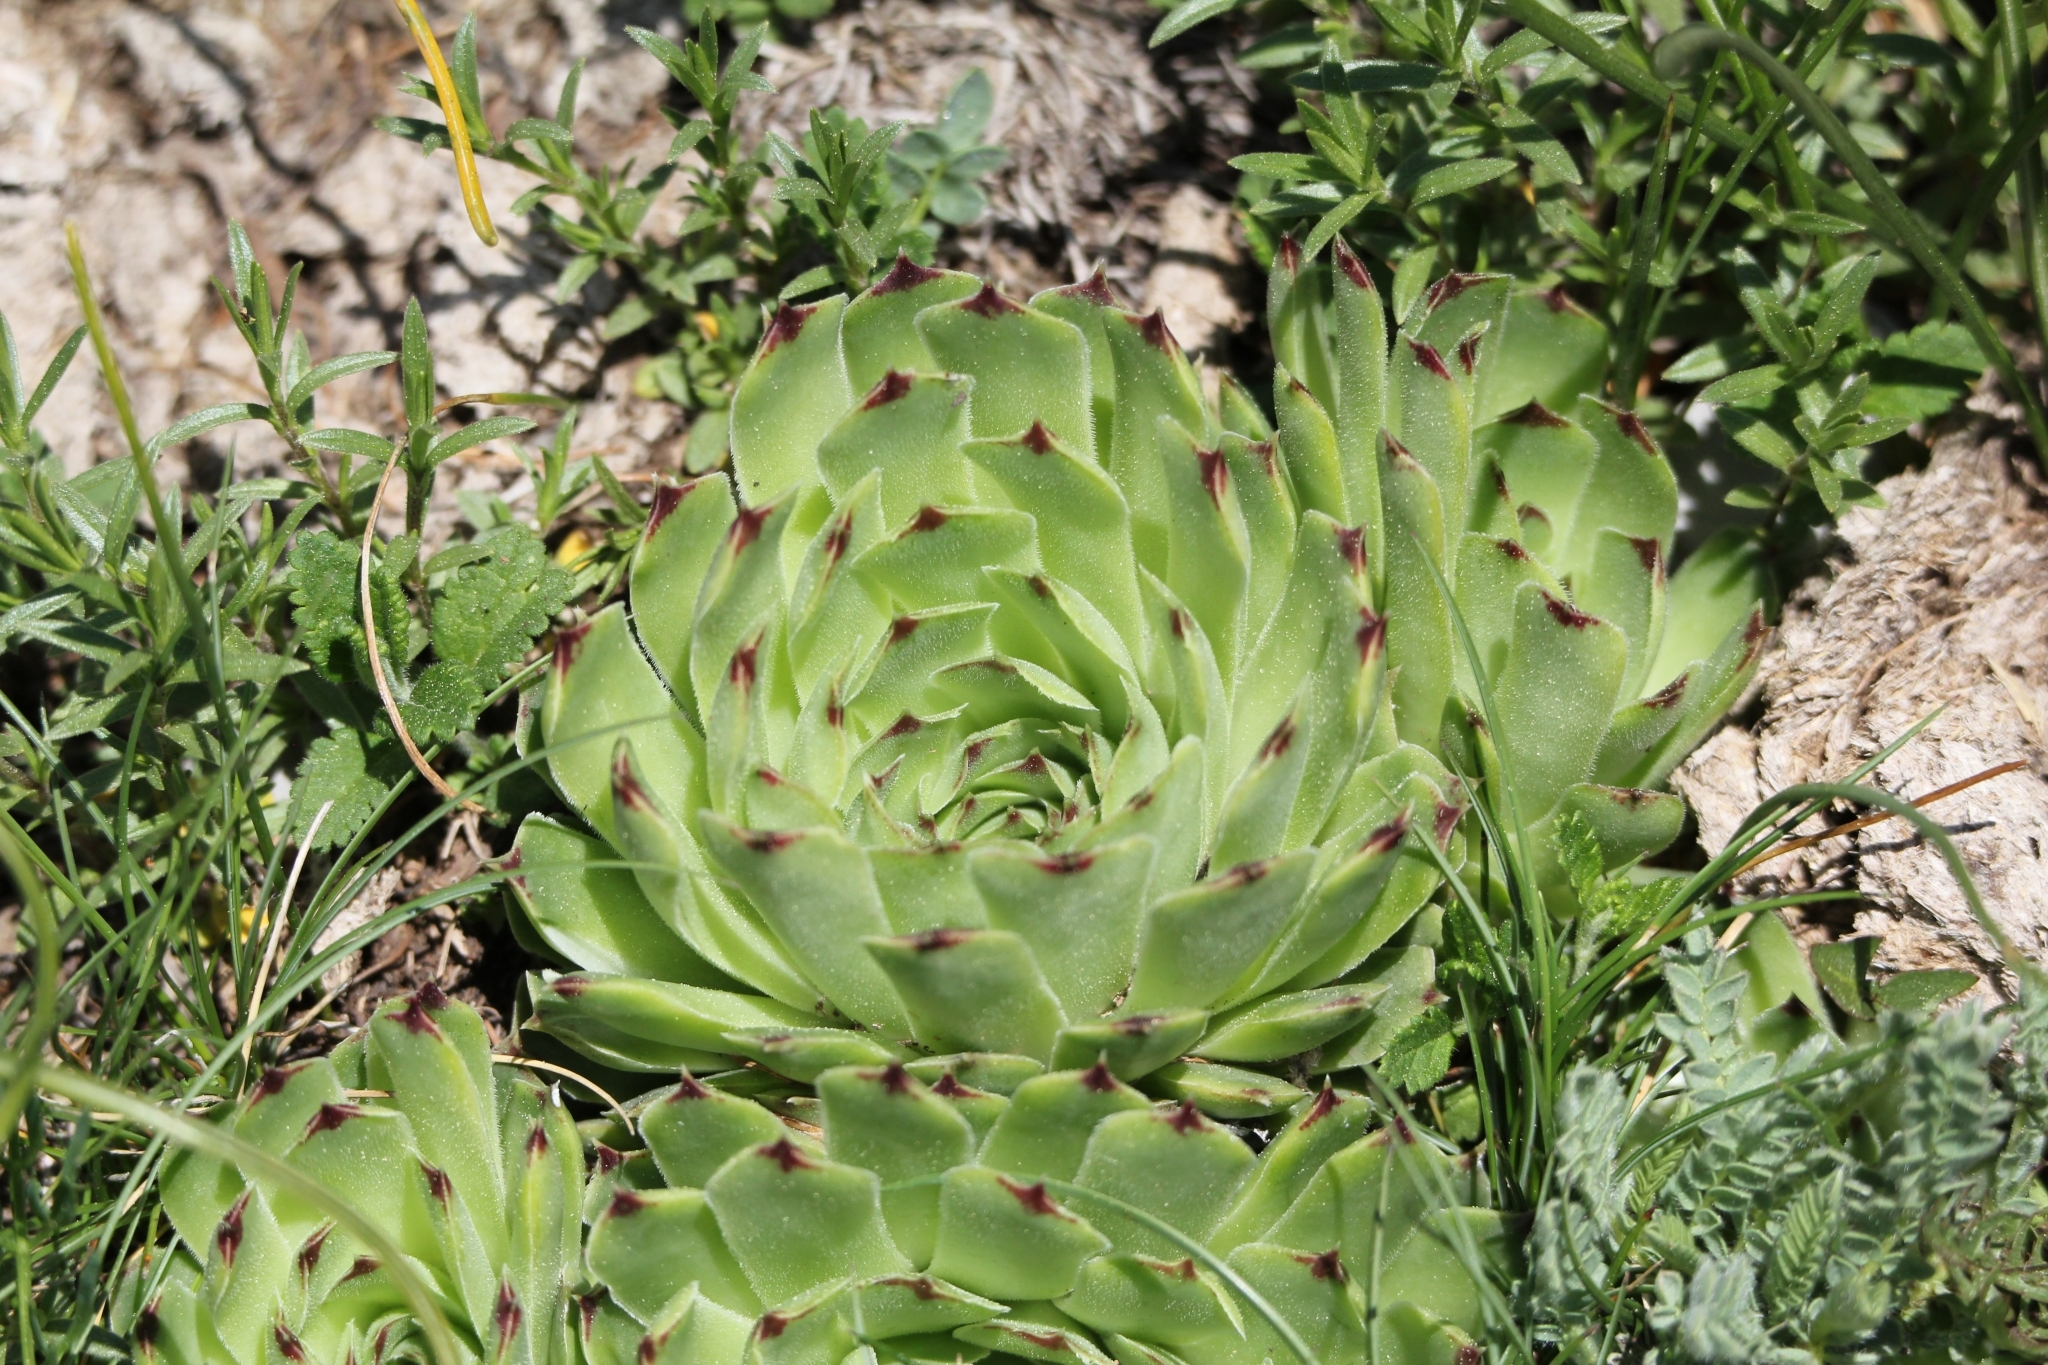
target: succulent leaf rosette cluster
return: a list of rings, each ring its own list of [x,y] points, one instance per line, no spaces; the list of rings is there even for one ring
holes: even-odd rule
[[[632,568],[628,600],[563,633],[538,717],[550,775],[588,830],[536,818],[521,829],[515,883],[527,927],[580,971],[532,983],[532,1026],[620,1068],[717,1070],[745,1057],[802,1082],[830,1067],[985,1052],[1139,1078],[1163,1067],[1265,1065],[1313,1050],[1324,1071],[1371,1061],[1429,996],[1436,887],[1465,861],[1466,775],[1511,783],[1517,818],[1538,833],[1567,810],[1582,810],[1617,861],[1635,857],[1675,835],[1682,807],[1652,788],[1738,692],[1761,637],[1754,567],[1723,546],[1666,582],[1677,500],[1671,471],[1631,415],[1574,395],[1600,372],[1602,328],[1558,298],[1513,292],[1506,277],[1446,275],[1394,327],[1366,268],[1340,246],[1327,269],[1284,250],[1271,277],[1276,422],[1226,379],[1214,403],[1160,319],[1121,310],[1100,278],[1015,303],[968,275],[900,264],[860,297],[778,309],[732,406],[732,472],[661,490]]]
[[[1106,1066],[1021,1076],[1015,1067],[981,1066],[966,1074],[919,1062],[830,1069],[817,1077],[810,1125],[688,1077],[639,1109],[640,1149],[606,1155],[585,1199],[591,1291],[580,1300],[581,1333],[590,1365],[758,1361],[759,1365],[956,1365],[990,1356],[1081,1365],[1256,1365],[1262,1362],[1466,1365],[1478,1361],[1486,1279],[1508,1256],[1500,1215],[1479,1205],[1486,1187],[1473,1162],[1456,1160],[1380,1121],[1367,1100],[1330,1089],[1299,1101],[1260,1151],[1188,1104],[1157,1103],[1115,1078]]]
[[[474,1011],[430,986],[381,1008],[365,1029],[326,1058],[269,1069],[220,1122],[239,1139],[324,1185],[397,1243],[412,1274],[424,1282],[465,1360],[570,1365],[576,1353],[565,1310],[582,1265],[583,1138],[557,1095],[521,1068],[494,1064],[484,1024]],[[124,1285],[123,1298],[140,1359],[160,1365],[362,1365],[433,1360],[430,1343],[390,1267],[335,1222],[328,1210],[229,1162],[183,1153],[165,1170],[160,1197],[179,1244],[159,1266],[140,1260]]]

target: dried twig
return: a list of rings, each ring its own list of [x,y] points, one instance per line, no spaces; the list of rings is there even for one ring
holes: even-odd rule
[[[1744,863],[1723,884],[1733,881],[1762,864],[1787,854],[1882,823],[1896,817],[1894,812],[1884,811],[1850,821],[1813,835],[1788,840]],[[2027,760],[2013,760],[1982,771],[1958,782],[1944,786],[1911,801],[1913,807],[1922,808],[1996,777],[2028,766]],[[1731,921],[1718,940],[1719,946],[1725,949],[1733,944],[1754,919],[1753,913],[1745,912]]]
[[[371,564],[376,521],[391,477],[403,447],[402,442],[394,442],[391,453],[378,484],[364,528],[359,557],[359,594],[362,606],[368,656],[374,680],[386,713],[413,766],[438,794],[450,801],[460,800],[463,809],[481,812],[483,808],[475,801],[462,797],[426,760],[410,735],[391,690],[382,661],[370,582]]]

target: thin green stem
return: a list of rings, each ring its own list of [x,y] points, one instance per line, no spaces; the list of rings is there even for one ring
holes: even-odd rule
[[[1901,243],[1956,306],[1982,353],[1991,359],[2009,393],[2020,403],[2039,459],[2048,465],[2048,418],[1972,292],[1919,218],[1907,207],[1838,118],[1802,79],[1745,35],[1692,24],[1664,40],[1656,50],[1658,68],[1674,76],[1689,68],[1697,56],[1706,50],[1730,50],[1760,70],[1783,91],[1846,166],[1894,238]],[[1512,6],[1529,0],[1509,0]]]
[[[2042,166],[2037,150],[2030,154],[2024,148],[2016,163],[2021,255],[2026,267],[2037,332],[2048,349],[2048,225],[2042,222]],[[2026,24],[2021,16],[2019,0],[1999,0],[2001,36],[2000,50],[2005,62],[2008,117],[2023,122],[2035,104]]]

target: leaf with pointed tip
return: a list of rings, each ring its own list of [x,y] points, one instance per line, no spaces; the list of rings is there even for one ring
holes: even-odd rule
[[[709,476],[682,484],[658,486],[647,523],[634,550],[629,577],[629,593],[639,638],[673,690],[694,703],[687,660],[699,589],[735,515],[728,481],[721,476]]]
[[[719,1305],[750,1317],[762,1310],[741,1268],[726,1247],[703,1191],[687,1187],[631,1192],[621,1191],[592,1225],[585,1253],[591,1272],[604,1283],[612,1299],[641,1322],[651,1324],[687,1285]]]
[[[881,1206],[880,1182],[873,1172],[810,1156],[785,1137],[772,1144],[745,1149],[728,1160],[705,1186],[704,1194],[716,1217],[724,1239],[762,1300],[775,1304],[849,1276],[865,1277],[910,1271],[912,1266],[890,1237]]]
[[[1087,1220],[1046,1194],[1045,1187],[985,1166],[963,1165],[948,1172],[941,1186],[938,1234],[929,1273],[972,1292],[1009,1303],[1054,1298],[1072,1288],[1082,1265],[1109,1245]]]
[[[1339,523],[1373,524],[1379,520],[1378,507],[1352,509],[1345,465],[1340,454],[1337,433],[1328,416],[1307,387],[1281,367],[1275,367],[1274,398],[1278,431],[1278,446],[1302,510],[1320,512]],[[1379,434],[1376,430],[1372,436],[1376,448]]]
[[[1588,779],[1615,706],[1627,660],[1627,643],[1617,628],[1551,596],[1533,582],[1516,591],[1514,630],[1504,667],[1494,686],[1494,712],[1504,733],[1493,737],[1501,753],[1513,798],[1523,820],[1532,823],[1551,811],[1571,786]]]
[[[1039,422],[1074,449],[1092,449],[1093,439],[1087,347],[1080,331],[1072,324],[1011,302],[986,285],[981,292],[960,301],[928,307],[916,316],[915,327],[943,371],[971,376],[975,383],[971,415],[972,434],[977,438],[1008,439],[1017,437]]]
[[[1055,1034],[1064,1021],[1059,1005],[1025,941],[1014,933],[996,930],[941,929],[909,937],[868,938],[864,947],[895,987],[908,1014],[912,1032],[924,1046],[943,1051],[972,1050],[1004,1051],[1037,1058],[1050,1057]]]
[[[972,379],[953,375],[915,375],[892,369],[873,385],[858,402],[823,435],[816,452],[817,473],[837,501],[870,474],[879,472],[882,522],[887,527],[899,527],[925,506],[969,503],[968,468],[960,458],[960,445],[967,435]]]
[[[969,866],[992,928],[1013,931],[1028,945],[1068,1019],[1086,1019],[1106,1012],[1128,987],[1142,910],[1157,850],[1151,839],[1135,838],[1079,852],[1045,857],[1013,843],[991,844],[974,852]]]
[[[1451,624],[1430,563],[1442,564],[1446,525],[1442,501],[1432,476],[1404,452],[1390,448],[1382,457],[1382,490],[1387,512],[1385,602],[1400,604],[1400,610],[1389,610],[1386,634],[1386,659],[1400,738],[1430,748],[1437,743],[1441,718],[1453,681]]]
[[[1167,1100],[1188,1102],[1210,1117],[1231,1121],[1260,1117],[1289,1108],[1307,1096],[1304,1090],[1264,1073],[1199,1061],[1175,1062],[1147,1076],[1147,1089]]]
[[[513,848],[509,886],[526,917],[548,946],[572,963],[605,972],[637,974],[707,986],[729,985],[731,980],[704,961],[667,924],[643,894],[633,872],[606,845],[541,816],[528,816],[521,826]]]
[[[1139,597],[1129,512],[1122,494],[1103,470],[1048,435],[1043,442],[1031,436],[1015,441],[974,441],[961,449],[982,475],[992,478],[1012,505],[1034,518],[1039,552],[1048,575],[1075,587],[1113,626],[1120,640],[1138,641]]]
[[[967,1120],[899,1066],[878,1069],[845,1067],[825,1072],[815,1082],[823,1116],[828,1154],[832,1159],[875,1172],[883,1184],[883,1208],[893,1241],[918,1265],[930,1263],[938,1233],[940,1192],[936,1185],[904,1185],[928,1176],[939,1176],[971,1159],[975,1136]]]
[[[1534,401],[1517,408],[1474,433],[1479,458],[1500,472],[1523,527],[1518,539],[1538,557],[1548,556],[1550,546],[1571,544],[1580,502],[1599,456],[1592,435],[1582,425]]]
[[[816,991],[751,907],[731,897],[713,881],[695,836],[668,811],[666,800],[654,797],[633,749],[622,740],[613,762],[613,842],[637,878],[641,892],[673,931],[717,969],[797,1009],[808,1009],[816,1003]],[[685,810],[700,807],[704,798],[701,785],[689,793]]]
[[[1099,1334],[1134,1333],[1171,1347],[1242,1331],[1242,1320],[1228,1293],[1208,1272],[1185,1259],[1165,1260],[1125,1253],[1113,1253],[1085,1262],[1072,1291],[1058,1300],[1057,1307]]]
[[[901,255],[892,269],[847,305],[839,331],[852,393],[868,393],[890,370],[926,374],[941,369],[914,324],[915,316],[926,308],[958,302],[978,293],[981,281],[965,273],[923,268]]]
[[[1218,1015],[1209,1032],[1197,1046],[1200,1055],[1222,1061],[1273,1062],[1305,1052],[1346,1031],[1366,1015],[1386,988],[1384,982],[1324,987],[1271,998]]]
[[[834,829],[817,829],[766,833],[744,829],[708,811],[701,820],[708,857],[741,889],[797,965],[834,1005],[859,1022],[897,1031],[907,1026],[902,1007],[886,978],[859,946],[866,937],[888,932],[889,926],[862,850]]]
[[[1254,1161],[1248,1148],[1224,1128],[1203,1117],[1191,1106],[1114,1114],[1095,1127],[1075,1183],[1141,1209],[1192,1238],[1202,1242],[1225,1213]],[[1185,1253],[1167,1238],[1106,1207],[1089,1213],[1091,1222],[1121,1250],[1176,1260]]]
[[[1082,1068],[1099,1064],[1121,1080],[1143,1077],[1183,1054],[1205,1031],[1209,1017],[1206,1011],[1195,1009],[1166,1009],[1146,1012],[1121,1011],[1108,1017],[1075,1021],[1060,1030],[1054,1045],[1052,1063],[1055,1068]]]
[[[818,442],[847,408],[853,397],[840,347],[840,327],[846,299],[838,296],[810,305],[779,304],[768,321],[759,350],[737,385],[732,402],[731,449],[741,503],[758,508],[812,473]]]
[[[731,1051],[725,1035],[736,1029],[754,1027],[793,1028],[812,1023],[813,1016],[768,998],[639,978],[593,974],[566,975],[547,982],[535,975],[527,979],[538,1028],[624,1070],[672,1072],[679,1067],[710,1071],[728,1065],[720,1056]]]
[[[1221,997],[1262,958],[1305,892],[1315,859],[1311,850],[1297,850],[1266,862],[1237,867],[1151,904],[1148,908],[1140,938],[1136,972],[1125,1008],[1131,1012],[1176,1007],[1204,1008]]]
[[[1249,584],[1251,547],[1228,463],[1221,450],[1201,450],[1185,430],[1164,417],[1155,431],[1158,461],[1164,466],[1167,527],[1166,583],[1189,606],[1216,654],[1216,663],[1226,674],[1234,673],[1245,630],[1245,596]]]
[[[1574,518],[1574,533],[1563,554],[1553,552],[1545,561],[1560,579],[1572,579],[1591,567],[1596,531],[1609,528],[1629,537],[1656,541],[1663,555],[1669,556],[1677,511],[1676,477],[1638,418],[1632,413],[1586,398],[1578,406],[1578,419],[1594,438],[1598,455]]]
[[[984,599],[982,569],[992,565],[1029,573],[1039,569],[1033,518],[1012,509],[972,507],[923,510],[903,527],[885,537],[855,561],[854,572],[905,610],[918,610]]]
[[[1170,457],[1163,463],[1156,445],[1162,418],[1197,438],[1207,434],[1199,380],[1159,313],[1145,317],[1108,308],[1101,313],[1101,324],[1115,374],[1115,405],[1108,469],[1131,509],[1131,536],[1140,562],[1156,573],[1166,573],[1171,551],[1170,526],[1176,514],[1176,497],[1170,486]]]
[[[1119,306],[1099,265],[1095,274],[1076,284],[1061,284],[1053,289],[1043,289],[1029,299],[1033,310],[1072,323],[1081,330],[1081,340],[1087,341],[1087,375],[1096,425],[1096,445],[1074,449],[1096,456],[1096,465],[1108,470],[1116,420],[1116,358],[1111,355],[1106,320]]]

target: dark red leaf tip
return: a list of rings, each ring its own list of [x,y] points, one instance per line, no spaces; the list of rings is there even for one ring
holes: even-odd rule
[[[1050,1197],[1043,1182],[1027,1184],[999,1174],[997,1178],[1002,1187],[1010,1193],[1029,1214],[1069,1219],[1073,1218]]]
[[[1572,425],[1567,419],[1545,407],[1542,403],[1532,398],[1523,406],[1503,415],[1499,420],[1505,422],[1532,428],[1565,428]]]
[[[1583,629],[1598,623],[1598,618],[1580,611],[1566,602],[1544,591],[1543,596],[1545,605],[1552,617],[1560,624],[1572,629]]]
[[[524,1154],[529,1164],[543,1157],[550,1149],[551,1145],[543,1124],[536,1121],[531,1127],[525,1146]]]
[[[1623,409],[1612,409],[1618,429],[1645,452],[1654,455],[1658,454],[1657,447],[1640,418],[1634,412]]]
[[[1199,476],[1213,503],[1220,508],[1229,486],[1229,477],[1226,459],[1222,450],[1203,450],[1198,448],[1195,452],[1199,468]]]
[[[1745,647],[1742,667],[1747,668],[1756,658],[1773,633],[1766,623],[1761,608],[1753,610],[1745,629],[1743,638]]]
[[[1630,537],[1630,544],[1635,550],[1644,570],[1660,581],[1663,576],[1663,562],[1660,542],[1655,537]]]
[[[452,1195],[452,1185],[445,1171],[422,1160],[420,1166],[431,1196],[445,1209],[449,1206]]]
[[[156,1354],[156,1347],[160,1332],[160,1299],[153,1299],[146,1305],[138,1316],[133,1332],[134,1343],[144,1354],[154,1358]]]
[[[566,676],[591,628],[591,623],[587,620],[560,627],[555,632],[554,670],[558,680]]]
[[[1528,561],[1530,556],[1527,550],[1516,540],[1509,538],[1503,538],[1496,541],[1496,547],[1507,558],[1520,562]]]
[[[804,836],[800,831],[742,829],[737,833],[741,843],[750,851],[758,854],[771,855],[778,853],[801,841]]]
[[[411,1033],[441,1037],[440,1031],[431,1016],[432,1012],[446,1007],[447,999],[438,986],[430,980],[413,992],[407,999],[403,1007],[393,1017]]]
[[[1136,324],[1141,338],[1148,344],[1171,355],[1178,353],[1181,349],[1172,334],[1160,309],[1155,309],[1152,313],[1138,317]]]
[[[1296,736],[1296,726],[1291,715],[1282,718],[1260,747],[1258,758],[1260,762],[1271,762],[1283,756],[1291,746]]]
[[[1411,337],[1406,339],[1411,351],[1418,362],[1426,369],[1441,379],[1449,381],[1452,377],[1440,353],[1431,345]]]
[[[952,948],[973,938],[973,931],[956,928],[935,928],[909,936],[909,943],[916,952],[925,953]]]
[[[354,1104],[326,1103],[321,1105],[305,1126],[304,1140],[309,1140],[318,1134],[339,1129],[349,1120],[362,1114],[363,1110]]]
[[[873,295],[883,295],[908,290],[943,277],[943,271],[918,265],[906,253],[899,251],[898,257],[888,272],[871,286],[868,292]]]
[[[1475,371],[1478,358],[1481,336],[1480,332],[1475,331],[1459,341],[1456,350],[1456,355],[1461,368],[1466,376],[1470,377]]]
[[[1059,287],[1055,292],[1064,296],[1076,298],[1098,306],[1115,307],[1117,302],[1107,280],[1104,267],[1098,264],[1092,273],[1086,279],[1070,285]]]
[[[913,734],[922,728],[923,721],[906,712],[882,734],[882,738],[899,738]]]
[[[244,1213],[251,1193],[245,1190],[235,1201],[223,1216],[216,1229],[214,1237],[215,1246],[226,1266],[232,1268],[244,1236]]]
[[[1436,842],[1439,846],[1443,845],[1464,814],[1464,806],[1438,800],[1436,807],[1432,833]]]
[[[1312,1278],[1321,1281],[1330,1281],[1340,1284],[1347,1283],[1348,1277],[1340,1259],[1339,1249],[1334,1248],[1318,1255],[1297,1255],[1296,1260],[1309,1268]]]
[[[1332,1083],[1326,1077],[1323,1087],[1301,1121],[1300,1127],[1303,1131],[1312,1127],[1334,1112],[1340,1102]]]
[[[934,506],[927,505],[921,508],[908,525],[904,533],[906,535],[936,530],[947,523],[948,517],[945,512]]]
[[[764,505],[759,507],[741,507],[727,533],[729,547],[735,558],[760,536],[766,521],[773,510],[771,506]]]
[[[695,482],[684,486],[663,480],[655,485],[643,538],[651,538],[670,515],[679,507],[686,496],[696,487]]]
[[[1178,1134],[1187,1135],[1203,1131],[1209,1126],[1192,1101],[1183,1101],[1165,1117],[1167,1124]]]
[[[1025,311],[1022,306],[1004,297],[992,283],[986,283],[979,292],[957,304],[961,309],[985,318],[991,318]]]
[[[817,311],[818,305],[795,305],[785,302],[778,304],[763,338],[760,354],[766,356],[784,344],[793,341],[798,337],[811,316]]]
[[[763,1341],[776,1339],[786,1330],[790,1322],[790,1317],[779,1313],[769,1312],[762,1315],[757,1326],[757,1338]]]
[[[880,1072],[877,1078],[885,1092],[894,1095],[908,1095],[915,1092],[911,1077],[905,1068],[899,1063],[891,1063]]]
[[[865,397],[861,405],[863,410],[872,410],[900,400],[909,394],[913,385],[913,377],[907,373],[890,369]]]
[[[1068,851],[1039,860],[1037,865],[1041,871],[1056,875],[1068,875],[1086,871],[1093,865],[1094,855],[1086,852]]]
[[[250,1098],[251,1107],[265,1099],[280,1093],[285,1089],[289,1081],[305,1064],[295,1066],[265,1068]]]
[[[1452,271],[1431,284],[1426,295],[1426,309],[1433,311],[1485,280],[1483,276]]]
[[[500,1287],[494,1310],[494,1326],[496,1331],[497,1355],[502,1358],[507,1352],[523,1321],[523,1311],[514,1287],[509,1281],[503,1281]]]
[[[1360,851],[1384,855],[1398,846],[1405,837],[1410,827],[1409,813],[1402,811],[1393,820],[1370,832],[1360,846]]]
[[[785,1136],[774,1143],[756,1149],[756,1155],[775,1162],[785,1174],[801,1169],[811,1169],[815,1164]]]
[[[318,1227],[297,1253],[296,1266],[302,1280],[310,1279],[316,1270],[327,1238],[333,1229],[333,1224],[329,1223]]]
[[[1300,247],[1291,234],[1284,234],[1281,240],[1277,252],[1277,256],[1282,268],[1290,274],[1298,274],[1301,266],[1302,256]]]
[[[899,643],[911,637],[921,625],[920,619],[913,615],[907,614],[893,619],[890,628],[890,640],[892,644]]]
[[[281,1356],[292,1365],[303,1365],[307,1358],[302,1343],[283,1321],[279,1320],[273,1325],[273,1336]]]
[[[1376,614],[1368,607],[1361,607],[1359,611],[1360,623],[1355,635],[1355,641],[1359,652],[1361,665],[1366,667],[1385,654],[1387,623],[1385,616]]]
[[[1336,528],[1337,544],[1340,555],[1345,559],[1354,575],[1363,575],[1367,568],[1367,551],[1364,527],[1346,527],[1340,526]]]
[[[1119,1083],[1108,1065],[1106,1054],[1099,1054],[1096,1064],[1081,1073],[1079,1077],[1080,1084],[1087,1090],[1097,1093],[1110,1093],[1118,1089]]]
[[[611,778],[614,799],[621,806],[630,810],[645,811],[653,809],[652,800],[634,772],[628,751],[622,749],[614,755]]]
[[[1346,244],[1340,236],[1333,240],[1333,260],[1352,285],[1364,292],[1373,294],[1377,293],[1369,271],[1361,260]]]
[[[1682,701],[1689,683],[1690,672],[1679,675],[1657,692],[1643,701],[1644,706],[1655,709],[1668,709],[1677,705]]]

